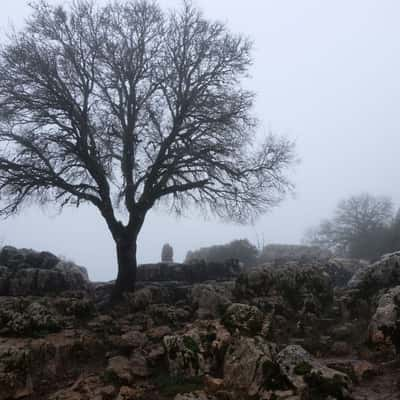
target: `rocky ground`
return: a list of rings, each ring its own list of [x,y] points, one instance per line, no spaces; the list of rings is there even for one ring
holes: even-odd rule
[[[4,247],[0,254],[0,399],[63,400],[206,400],[261,399],[265,400],[350,399],[399,399],[399,364],[396,359],[400,344],[400,254],[387,255],[378,263],[371,265],[345,260],[285,263],[272,263],[242,272],[236,264],[216,265],[212,274],[204,264],[196,270],[193,265],[154,265],[139,273],[142,279],[135,294],[126,296],[125,301],[113,310],[107,307],[111,284],[91,284],[84,269],[49,254]]]

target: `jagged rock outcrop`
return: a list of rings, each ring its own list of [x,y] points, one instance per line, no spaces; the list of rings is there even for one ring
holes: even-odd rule
[[[26,296],[35,295],[40,296],[67,290],[87,290],[89,287],[89,281],[87,272],[85,268],[78,266],[73,263],[63,261],[51,253],[45,252],[38,252],[26,249],[19,249],[9,246],[4,246],[0,252],[0,296]]]
[[[348,283],[357,271],[361,270],[368,267],[369,263],[365,261],[352,259],[340,258],[331,258],[322,262],[317,262],[316,264],[321,270],[329,275],[331,279],[333,286],[341,288],[346,287]]]
[[[266,389],[276,390],[277,389],[287,388],[284,378],[280,376],[279,370],[273,360],[276,354],[276,346],[267,342],[262,338],[257,336],[252,338],[237,337],[229,347],[226,354],[224,364],[224,385],[235,393],[236,398],[253,398],[257,395],[261,395],[261,392]]]
[[[0,268],[0,290],[8,294],[12,283],[13,293],[31,293],[35,295],[0,296],[0,400],[23,398],[58,400],[234,400],[283,400],[348,399],[351,388],[350,380],[356,385],[361,385],[380,371],[374,364],[375,357],[382,357],[381,344],[393,346],[400,335],[397,327],[400,286],[387,290],[383,286],[367,304],[366,311],[353,315],[349,310],[363,303],[353,301],[358,290],[341,287],[353,265],[346,267],[342,261],[330,261],[305,264],[266,265],[261,268],[243,271],[237,278],[224,272],[209,275],[206,269],[197,270],[202,282],[193,284],[181,267],[172,264],[170,272],[156,270],[148,274],[149,281],[139,282],[135,293],[126,295],[123,301],[112,309],[102,306],[110,294],[111,284],[95,285],[93,290],[75,290],[88,279],[84,271],[72,264],[64,263],[48,254],[6,248],[2,260],[8,264]],[[61,280],[63,289],[56,293],[47,290],[52,278]],[[377,346],[366,346],[364,342],[372,309],[376,310],[367,330]],[[36,279],[30,279],[32,270],[36,272]],[[365,359],[356,359],[359,354],[365,354]],[[163,279],[153,281],[160,273]]]
[[[163,339],[163,343],[165,348],[168,359],[168,365],[169,373],[173,376],[181,376],[185,377],[202,376],[208,373],[204,357],[204,350],[202,346],[201,339],[196,331],[190,331],[182,335],[165,336]]]
[[[400,351],[400,286],[396,286],[381,296],[378,302],[377,309],[371,319],[368,332],[370,342],[376,345],[393,344],[398,352]]]
[[[284,302],[294,310],[300,310],[306,306],[318,308],[322,308],[327,306],[333,301],[333,289],[331,279],[327,273],[322,273],[319,268],[312,266],[300,266],[294,263],[280,266],[268,265],[242,272],[236,280],[235,295],[237,298],[246,299],[253,303],[257,302],[260,303],[264,302],[267,308],[269,303],[272,306],[274,302],[273,298],[278,296],[283,298]]]
[[[354,275],[347,286],[351,289],[357,290],[359,296],[367,299],[377,294],[381,289],[388,289],[400,285],[400,252],[395,252],[397,253],[388,254],[384,256],[378,261],[373,264],[363,268],[360,268]]]

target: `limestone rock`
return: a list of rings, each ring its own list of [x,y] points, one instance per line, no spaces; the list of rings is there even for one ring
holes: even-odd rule
[[[121,356],[116,356],[108,359],[108,365],[106,369],[106,377],[109,382],[113,382],[125,384],[129,384],[133,382],[133,375],[131,369],[131,365],[129,359],[125,357]]]
[[[197,316],[202,319],[207,318],[215,318],[221,315],[232,302],[232,288],[227,284],[195,284],[191,291],[191,300],[193,305],[196,309]]]
[[[232,331],[237,329],[243,332],[254,335],[260,332],[263,324],[264,316],[263,314],[257,307],[238,303],[234,303],[229,306],[225,313],[223,318],[223,322],[226,327]]]
[[[250,338],[238,337],[232,343],[228,349],[225,357],[223,370],[225,386],[234,390],[237,395],[256,396],[263,387],[268,386],[272,389],[279,389],[282,385],[279,374],[279,369],[275,364],[273,360],[276,350],[275,346],[267,342],[261,337]]]
[[[359,297],[368,298],[378,293],[382,289],[388,289],[400,285],[400,252],[393,253],[383,256],[380,260],[369,266],[358,270],[354,275],[348,284],[348,287],[352,289],[357,289]]]
[[[281,265],[273,265],[269,264],[245,271],[240,274],[236,281],[235,296],[240,299],[247,299],[253,303],[258,298],[264,298],[278,295],[282,297],[285,303],[289,305],[293,310],[300,310],[304,308],[306,299],[312,298],[316,309],[322,309],[332,303],[333,299],[333,291],[332,282],[327,272],[321,272],[321,269],[312,265],[301,265],[294,263]]]
[[[397,350],[400,350],[400,327],[398,321],[400,317],[400,311],[399,307],[400,303],[400,286],[396,286],[380,297],[376,311],[370,322],[368,331],[369,335],[369,339],[371,343],[376,344],[392,343],[396,346]]]
[[[285,348],[277,355],[276,360],[279,365],[281,372],[285,375],[288,380],[298,392],[300,394],[308,395],[312,398],[316,398],[324,396],[332,396],[339,399],[346,399],[349,395],[350,380],[347,375],[339,371],[330,368],[324,365],[315,359],[305,350],[301,346],[295,345],[290,345]]]
[[[169,372],[171,376],[191,377],[204,375],[207,371],[206,370],[205,362],[203,354],[203,350],[200,338],[197,333],[192,331],[193,332],[188,332],[182,335],[176,335],[166,336],[163,338],[163,342],[166,352]]]
[[[32,250],[24,249],[17,249],[10,246],[5,246],[0,252],[0,296],[10,295],[13,296],[22,296],[37,295],[42,296],[51,293],[57,293],[68,290],[86,290],[90,287],[87,272],[84,268],[69,262],[60,261],[55,255],[47,252],[36,252]]]
[[[30,303],[22,299],[2,297],[0,300],[0,331],[4,333],[20,336],[28,335],[29,336],[45,333],[56,332],[60,330],[62,326],[62,322],[58,317],[53,308],[37,302]]]

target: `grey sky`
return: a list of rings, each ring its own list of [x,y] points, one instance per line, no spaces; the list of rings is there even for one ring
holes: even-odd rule
[[[291,174],[296,187],[295,198],[291,197],[252,226],[241,226],[224,224],[212,219],[208,221],[193,217],[176,220],[159,210],[151,214],[145,223],[139,242],[139,262],[159,261],[162,244],[168,242],[173,245],[177,261],[182,260],[187,250],[244,237],[254,242],[263,237],[265,242],[298,243],[306,229],[331,213],[337,201],[344,197],[366,191],[374,194],[391,196],[396,204],[400,205],[400,36],[400,2],[396,0],[197,0],[196,4],[203,9],[207,17],[227,22],[232,31],[244,33],[255,41],[254,64],[250,86],[257,94],[256,114],[262,121],[261,130],[284,134],[297,141],[297,152],[302,161]],[[115,277],[116,267],[113,244],[104,222],[93,208],[67,209],[58,216],[56,209],[44,211],[32,206],[26,209],[17,217],[0,222],[0,237],[8,244],[48,250],[63,255],[87,267],[93,280],[107,280]],[[5,31],[10,20],[19,27],[29,10],[25,0],[1,0],[0,25]],[[179,6],[180,1],[160,0],[160,4],[166,7]]]

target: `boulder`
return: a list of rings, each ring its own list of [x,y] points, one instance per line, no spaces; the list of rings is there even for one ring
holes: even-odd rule
[[[144,378],[151,376],[152,373],[148,365],[147,360],[144,356],[139,353],[135,352],[134,352],[131,357],[129,361],[131,366],[131,371],[133,375],[133,376],[137,377]]]
[[[208,372],[206,366],[203,353],[204,351],[199,334],[194,330],[181,335],[176,335],[164,336],[163,341],[166,353],[169,373],[171,376],[178,377],[186,377],[203,376]]]
[[[50,269],[54,268],[59,261],[60,261],[58,257],[48,252],[37,252],[33,250],[29,249],[18,249],[14,247],[10,246],[4,246],[0,252],[0,265],[4,265],[13,270],[30,268],[37,269]]]
[[[47,252],[36,252],[32,250],[24,249],[17,249],[10,246],[5,246],[0,252],[0,296],[22,296],[37,295],[41,296],[52,293],[57,293],[68,290],[87,290],[89,287],[89,281],[87,271],[83,268],[72,263],[59,260],[59,258],[52,254]]]
[[[378,305],[375,313],[372,317],[368,329],[369,339],[372,344],[394,344],[398,352],[400,349],[400,325],[399,321],[400,317],[400,286],[396,286],[380,297],[378,301]]]
[[[341,288],[346,287],[348,283],[357,271],[367,268],[369,264],[365,261],[352,259],[340,258],[331,258],[324,262],[317,263],[317,267],[330,276],[331,280],[333,286]]]
[[[227,328],[231,331],[239,330],[241,332],[246,333],[251,335],[255,335],[260,332],[263,324],[264,316],[263,314],[257,307],[239,303],[232,303],[228,308],[225,313],[222,321]]]
[[[121,356],[116,356],[108,359],[108,364],[106,370],[106,380],[111,383],[122,384],[129,384],[133,382],[133,374],[131,368],[131,364],[128,358]]]
[[[350,379],[346,374],[328,367],[324,365],[315,359],[305,350],[301,346],[295,345],[290,345],[285,348],[277,355],[276,360],[282,373],[296,390],[301,395],[311,399],[318,398],[327,398],[331,396],[338,399],[345,399],[349,398]]]
[[[377,294],[381,289],[388,289],[400,285],[400,252],[384,255],[380,260],[364,268],[360,268],[354,275],[348,284],[349,289],[355,289],[358,291],[357,295],[362,298],[369,298]]]
[[[133,330],[121,335],[120,339],[121,343],[121,347],[123,347],[129,349],[141,349],[147,344],[148,340],[145,334],[139,331],[135,331]]]
[[[262,389],[277,389],[286,388],[286,383],[284,378],[280,374],[279,369],[273,360],[276,353],[276,346],[267,342],[262,338],[257,336],[253,338],[237,337],[228,348],[226,354],[223,367],[224,385],[234,391],[236,398],[240,398],[248,396],[252,397],[258,395]]]
[[[305,300],[312,297],[316,308],[321,309],[331,304],[333,300],[333,289],[331,280],[327,272],[321,272],[321,269],[315,266],[301,265],[297,263],[290,263],[279,266],[267,264],[241,273],[236,281],[235,292],[236,299],[247,299],[252,302],[268,297],[281,296],[285,302],[294,310],[300,310],[304,308]]]
[[[220,284],[215,283],[213,284],[197,284],[192,287],[190,296],[192,304],[196,311],[197,317],[201,319],[210,318],[215,318],[220,316],[232,302],[232,285],[224,283]]]

